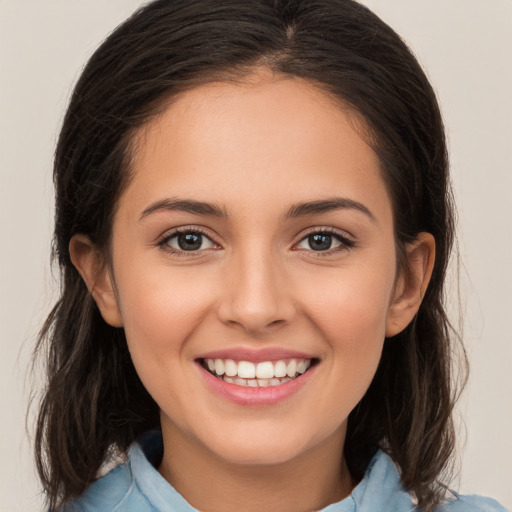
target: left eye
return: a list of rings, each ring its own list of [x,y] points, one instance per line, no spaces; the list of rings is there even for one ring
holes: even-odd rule
[[[343,245],[350,245],[348,240],[344,241],[340,235],[336,235],[326,232],[319,232],[317,233],[312,233],[301,240],[297,246],[301,249],[306,249],[316,251],[318,252],[325,251],[339,247]]]
[[[175,251],[195,251],[213,248],[215,244],[208,237],[200,232],[194,231],[189,231],[185,232],[179,232],[167,238],[163,243]]]

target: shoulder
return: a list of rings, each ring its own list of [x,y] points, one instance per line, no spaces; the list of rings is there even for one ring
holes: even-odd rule
[[[112,470],[93,483],[82,495],[70,503],[64,506],[61,512],[111,512],[121,510],[128,512],[144,512],[152,510],[148,503],[138,491],[134,483],[133,477],[129,463],[126,463]]]
[[[157,431],[151,431],[140,437],[137,442],[133,443],[128,452],[128,458],[126,462],[116,467],[93,483],[80,497],[65,506],[60,512],[145,512],[166,511],[197,512],[194,508],[162,477],[156,469],[160,461],[163,449],[161,434]]]
[[[354,490],[350,498],[354,501],[356,512],[404,512],[419,511],[414,505],[410,495],[402,486],[398,469],[390,456],[379,450],[370,463],[363,479]],[[474,495],[459,495],[453,492],[447,502],[437,507],[435,512],[510,512],[493,499]],[[341,507],[347,501],[345,500],[327,508],[325,512],[340,512],[348,509]]]
[[[153,510],[148,497],[141,489],[141,484],[148,480],[150,488],[154,487],[153,481],[160,477],[153,465],[154,461],[162,447],[161,437],[158,432],[149,432],[143,436],[136,442],[132,444],[126,457],[114,459],[112,464],[106,464],[108,468],[101,477],[89,486],[83,494],[63,507],[60,512],[144,512]]]
[[[439,512],[510,512],[501,505],[495,500],[491,498],[475,495],[454,495],[454,498],[439,508]]]

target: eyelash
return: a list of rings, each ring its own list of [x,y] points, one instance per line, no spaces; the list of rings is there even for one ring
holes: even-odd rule
[[[315,251],[311,249],[296,249],[299,250],[305,250],[311,253],[316,257],[326,257],[339,252],[350,250],[356,245],[355,241],[340,233],[339,231],[332,228],[328,228],[318,227],[306,233],[295,245],[299,245],[298,244],[312,235],[319,234],[330,236],[339,242],[342,245],[323,251]]]
[[[298,250],[304,250],[311,253],[316,257],[322,257],[329,256],[335,253],[352,249],[356,244],[355,242],[335,229],[318,227],[306,233],[294,246],[297,245],[312,235],[319,234],[330,236],[337,240],[342,245],[323,251],[315,251],[312,249],[295,249]],[[161,249],[175,256],[190,256],[209,249],[205,249],[197,251],[182,251],[171,248],[168,244],[173,238],[181,234],[200,234],[208,239],[212,244],[217,245],[207,233],[202,229],[198,227],[187,227],[185,228],[175,228],[172,232],[165,235],[157,244]]]
[[[186,256],[190,257],[197,253],[202,251],[182,251],[174,249],[168,245],[169,241],[175,237],[181,234],[194,234],[198,233],[200,234],[212,242],[212,244],[218,245],[212,239],[204,230],[198,227],[194,227],[190,227],[182,228],[177,228],[172,231],[164,236],[157,244],[161,249],[175,256],[180,256],[178,257]]]

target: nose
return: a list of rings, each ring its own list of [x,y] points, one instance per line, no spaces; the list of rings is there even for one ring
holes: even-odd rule
[[[293,300],[292,285],[282,262],[270,250],[265,252],[252,250],[231,260],[226,271],[222,285],[221,298],[218,310],[218,318],[227,325],[238,327],[253,335],[263,334],[279,326],[283,326],[291,322],[296,313],[295,305]]]

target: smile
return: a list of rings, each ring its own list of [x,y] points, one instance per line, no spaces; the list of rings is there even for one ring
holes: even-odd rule
[[[286,359],[274,361],[265,361],[255,362],[240,360],[242,361],[236,361],[232,359],[222,359],[218,358],[214,359],[207,358],[202,360],[203,367],[208,370],[211,374],[227,383],[247,387],[262,387],[279,386],[295,379],[306,372],[312,364],[312,359]]]

